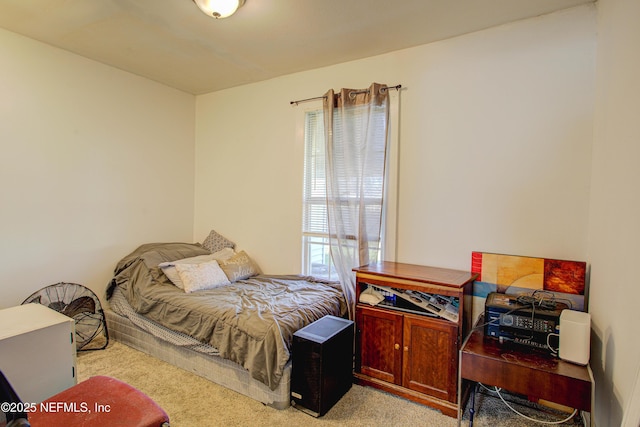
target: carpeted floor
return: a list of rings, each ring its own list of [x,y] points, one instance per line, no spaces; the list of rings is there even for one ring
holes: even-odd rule
[[[322,426],[429,426],[440,427],[457,426],[457,420],[443,415],[438,411],[371,388],[354,385],[348,393],[323,417],[315,418],[292,407],[284,410],[274,409],[119,343],[112,341],[105,350],[78,353],[78,380],[82,381],[94,375],[105,375],[115,377],[137,388],[151,397],[169,414],[172,427],[256,426],[303,426],[307,427]],[[476,399],[475,426],[508,427],[537,426],[541,424],[526,420],[510,411],[492,392],[482,389]],[[568,414],[548,410],[544,413],[530,409],[532,404],[515,396],[508,395],[506,399],[514,402],[516,409],[530,416],[550,421],[566,418]],[[578,417],[563,425],[583,425]],[[462,424],[468,425],[468,410]]]

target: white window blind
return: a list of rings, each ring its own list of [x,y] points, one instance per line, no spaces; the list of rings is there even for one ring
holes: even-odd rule
[[[303,273],[331,280],[337,279],[337,274],[331,263],[329,247],[326,201],[325,156],[323,110],[305,112],[304,127],[305,150],[304,161],[303,210]]]
[[[329,250],[329,232],[326,203],[325,150],[323,110],[306,111],[304,123],[305,154],[304,159],[303,212],[303,273],[337,281],[337,274],[332,265]],[[380,231],[378,221],[366,219],[378,217],[382,208],[384,171],[369,166],[372,164],[385,165],[385,114],[381,111],[380,115],[374,115],[373,138],[376,147],[373,156],[378,158],[365,159],[364,166],[359,172],[366,185],[360,185],[360,180],[354,181],[345,178],[338,180],[340,189],[341,199],[336,201],[345,215],[352,214],[348,211],[354,208],[354,201],[359,199],[360,191],[366,191],[364,206],[357,206],[367,213],[360,232],[368,234],[372,242],[370,246],[370,258],[372,262],[380,258],[381,242],[378,237]],[[355,130],[368,128],[360,122],[370,116],[362,109],[354,108],[349,118]],[[342,139],[342,124],[334,116],[334,143],[339,144],[345,143]],[[356,250],[356,230],[345,230],[346,234],[353,237],[353,249]],[[345,158],[337,157],[336,162],[344,162]]]
[[[303,215],[303,232],[315,234],[328,234],[326,199],[325,158],[324,131],[323,112],[319,110],[307,112],[305,119],[305,146],[304,169],[304,187],[303,198],[304,202]]]

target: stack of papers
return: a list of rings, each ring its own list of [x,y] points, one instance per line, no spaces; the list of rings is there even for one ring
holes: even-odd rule
[[[380,286],[379,288],[392,293],[410,302],[415,305],[454,323],[458,323],[458,308],[459,304],[457,298],[411,290],[398,289],[389,287],[384,287]]]

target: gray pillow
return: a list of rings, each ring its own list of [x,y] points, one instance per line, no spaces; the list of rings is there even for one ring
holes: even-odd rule
[[[211,231],[207,238],[203,241],[202,246],[209,250],[211,253],[217,252],[225,248],[235,248],[235,243],[227,239],[223,236],[218,233],[214,230]]]
[[[260,271],[256,263],[247,255],[245,251],[240,251],[230,258],[224,261],[220,262],[220,266],[229,280],[229,281],[234,282],[238,280],[243,280],[253,276],[258,275]]]

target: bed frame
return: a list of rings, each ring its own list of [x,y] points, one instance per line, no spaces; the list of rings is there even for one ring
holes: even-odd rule
[[[264,384],[252,378],[247,370],[234,362],[215,356],[207,355],[184,347],[178,346],[158,338],[135,325],[126,317],[120,315],[109,309],[104,309],[110,338],[157,358],[177,367],[193,373],[224,387],[261,402],[276,409],[285,409],[290,406],[291,360],[287,363],[280,383],[276,389],[272,390]]]

